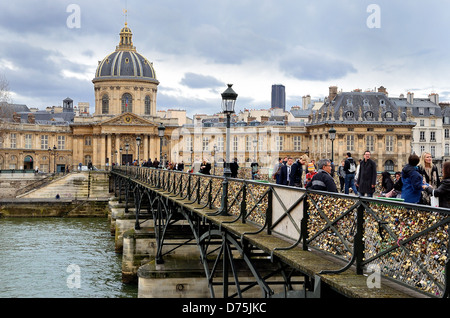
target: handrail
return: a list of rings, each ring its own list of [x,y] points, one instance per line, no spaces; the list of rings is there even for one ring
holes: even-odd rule
[[[450,277],[449,250],[450,210],[446,209],[381,199],[309,190],[255,181],[229,178],[228,183],[228,215],[236,216],[230,222],[252,223],[258,230],[243,235],[256,235],[264,231],[268,234],[275,234],[293,243],[290,247],[277,248],[273,251],[294,248],[303,242],[302,248],[318,250],[348,262],[341,270],[331,271],[324,269],[322,273],[340,273],[355,265],[357,274],[361,274],[370,266],[378,266],[382,275],[428,295],[436,297],[448,297]],[[221,207],[218,195],[222,189],[223,177],[148,168],[138,173],[131,167],[126,168],[115,167],[111,173],[132,179],[141,176],[138,180],[148,186],[160,189],[201,207],[219,211]]]

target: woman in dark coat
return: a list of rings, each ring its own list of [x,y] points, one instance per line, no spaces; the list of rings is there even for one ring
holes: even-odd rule
[[[432,188],[434,187],[424,185],[423,187],[426,191],[428,194],[432,195],[434,189],[434,196],[438,197],[439,199],[439,207],[448,208],[450,208],[450,162],[445,162],[443,166],[443,179],[441,182],[439,187],[435,189]]]
[[[383,193],[387,193],[391,191],[394,187],[394,185],[393,181],[389,172],[386,171],[382,173],[382,185],[381,183]]]

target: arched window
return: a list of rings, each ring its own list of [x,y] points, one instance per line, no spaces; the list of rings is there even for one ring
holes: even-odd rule
[[[151,113],[151,101],[150,96],[147,95],[145,98],[145,115],[150,115]]]
[[[108,114],[109,112],[109,97],[106,93],[104,96],[103,94],[102,101],[102,114]]]
[[[133,101],[132,96],[128,93],[127,93],[122,96],[122,113],[129,112],[131,113],[133,110]]]
[[[385,171],[390,172],[394,172],[394,162],[391,160],[387,160],[385,163]]]

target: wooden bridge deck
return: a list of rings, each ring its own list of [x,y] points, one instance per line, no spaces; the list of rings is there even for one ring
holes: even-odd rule
[[[279,238],[274,235],[269,235],[264,232],[257,234],[245,234],[258,231],[257,227],[248,223],[236,222],[229,222],[236,219],[236,216],[225,216],[211,215],[218,211],[205,208],[201,209],[200,206],[157,188],[150,188],[155,192],[174,201],[185,208],[198,214],[239,237],[243,237],[249,242],[261,250],[280,259],[284,263],[312,278],[320,277],[322,283],[325,284],[339,293],[350,298],[410,298],[425,297],[424,295],[401,285],[383,278],[381,280],[381,288],[369,288],[367,282],[368,277],[364,275],[357,275],[353,267],[340,274],[319,274],[323,270],[337,270],[341,268],[345,265],[343,262],[322,253],[315,251],[306,251],[299,247],[283,250],[278,248],[286,248],[291,246],[292,244],[283,239]]]

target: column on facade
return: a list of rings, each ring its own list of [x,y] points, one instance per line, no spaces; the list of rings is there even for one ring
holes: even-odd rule
[[[148,135],[144,135],[143,138],[143,150],[142,159],[147,160],[149,159],[149,137]]]
[[[108,155],[106,152],[107,135],[101,135],[99,136],[100,148],[100,155],[99,159],[100,163],[100,168],[104,168],[106,164],[106,158]]]
[[[113,160],[114,154],[112,148],[112,135],[110,134],[108,134],[104,137],[106,137],[106,158],[110,158],[108,160],[108,165],[110,165],[111,166],[114,159]],[[106,164],[106,160],[105,158],[105,162]]]
[[[94,135],[92,141],[92,150],[93,148],[92,157],[92,164],[95,165],[99,165],[98,154],[98,136],[96,135]]]

